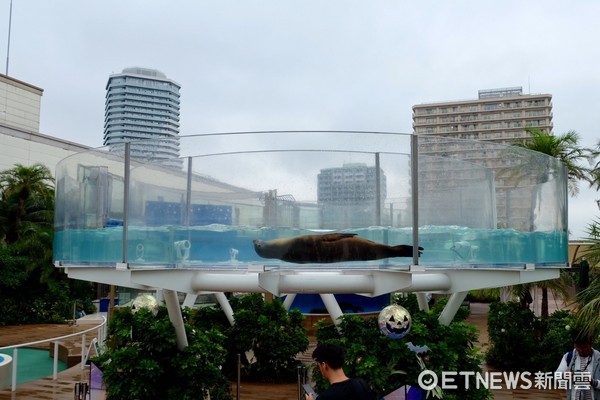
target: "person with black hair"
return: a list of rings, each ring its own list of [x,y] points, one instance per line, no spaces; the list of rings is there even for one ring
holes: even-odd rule
[[[330,383],[330,387],[318,395],[318,400],[378,400],[375,394],[364,380],[359,378],[350,378],[346,376],[343,369],[344,359],[344,351],[341,347],[331,343],[319,343],[313,352],[312,357],[324,378]],[[314,400],[311,394],[306,394],[306,400]]]
[[[592,340],[590,336],[585,335],[578,331],[574,331],[572,335],[574,344],[574,349],[566,353],[562,358],[559,366],[555,373],[559,379],[569,373],[571,378],[571,383],[570,387],[567,391],[567,400],[600,400],[600,352],[592,348]],[[581,381],[576,377],[589,377],[588,381]]]

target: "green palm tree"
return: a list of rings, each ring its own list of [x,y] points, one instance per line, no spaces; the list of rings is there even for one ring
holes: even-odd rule
[[[567,170],[568,178],[568,188],[571,196],[575,196],[579,193],[578,184],[582,180],[592,184],[594,180],[593,170],[591,166],[598,152],[580,145],[580,135],[575,131],[569,131],[560,135],[553,135],[543,130],[530,128],[526,128],[529,137],[514,145],[516,146],[548,155],[561,161]],[[585,161],[588,166],[581,165]]]
[[[591,166],[595,159],[597,152],[580,145],[580,137],[578,133],[574,131],[569,131],[560,135],[553,135],[543,130],[527,128],[526,131],[530,136],[519,143],[516,143],[515,146],[545,154],[559,160],[566,167],[568,180],[567,184],[569,192],[571,196],[575,196],[579,193],[578,185],[579,181],[583,180],[592,184],[594,181],[594,174]],[[555,293],[566,293],[564,286],[565,279],[559,279],[541,282],[537,284],[542,290],[542,299],[541,310],[542,318],[548,318],[548,290],[552,290]]]
[[[0,172],[0,233],[7,244],[12,244],[19,240],[27,222],[48,226],[52,226],[54,202],[54,189],[53,184],[54,180],[49,169],[40,163],[28,167],[17,163],[13,168]]]

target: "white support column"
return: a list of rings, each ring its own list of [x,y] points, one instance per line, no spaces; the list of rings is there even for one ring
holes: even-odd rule
[[[422,292],[417,292],[416,295],[419,307],[420,310],[425,311],[429,311],[429,307],[427,299],[426,293]]]
[[[188,345],[187,337],[178,298],[177,296],[177,292],[169,289],[163,289],[163,295],[171,322],[175,328],[177,345],[178,349],[181,350],[185,349]]]
[[[188,293],[186,296],[182,305],[184,307],[193,307],[198,296],[196,294],[192,294]]]
[[[338,326],[340,322],[339,318],[344,315],[338,303],[333,294],[319,294],[325,306],[333,321],[334,325]]]
[[[230,324],[231,324],[232,327],[235,323],[233,316],[233,310],[227,298],[223,292],[216,292],[214,294],[221,308],[224,312]]]
[[[465,292],[457,292],[452,294],[449,299],[447,303],[439,317],[438,320],[442,325],[449,325],[452,321],[455,315],[465,298],[468,292],[464,291]]]
[[[290,311],[289,310],[294,301],[296,297],[296,294],[287,294],[286,297],[285,302],[284,300],[283,305],[286,311]]]

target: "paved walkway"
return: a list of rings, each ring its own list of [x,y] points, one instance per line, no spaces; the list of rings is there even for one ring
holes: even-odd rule
[[[88,380],[88,372],[77,365],[60,373],[57,381],[53,381],[51,377],[19,385],[15,392],[11,392],[10,389],[0,390],[0,400],[72,400],[74,383]],[[80,323],[75,328],[67,325],[32,325],[4,327],[0,327],[0,347],[12,344],[25,342],[63,335],[90,327]],[[297,384],[277,385],[253,383],[242,383],[240,390],[240,400],[289,400],[297,398]],[[492,391],[495,400],[512,400],[535,399],[560,400],[566,398],[563,390],[518,390],[500,389]],[[488,346],[487,323],[487,313],[489,308],[488,304],[471,303],[471,313],[467,321],[476,326],[480,333],[479,345],[484,352]],[[76,354],[78,342],[80,347],[81,338],[77,338],[69,346]],[[551,310],[565,306],[552,300],[550,304]],[[309,361],[312,348],[305,354],[304,359]],[[235,399],[237,390],[236,386],[232,384],[232,393]],[[485,364],[483,370],[490,370]]]

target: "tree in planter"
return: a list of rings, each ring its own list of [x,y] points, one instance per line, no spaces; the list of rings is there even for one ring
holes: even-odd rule
[[[217,328],[227,337],[225,346],[228,350],[226,361],[223,368],[226,375],[233,379],[237,372],[237,354],[241,354],[241,361],[242,375],[244,379],[265,382],[294,382],[297,378],[297,367],[301,364],[296,358],[297,354],[305,351],[308,347],[308,337],[302,325],[303,315],[297,310],[286,311],[280,299],[275,299],[271,302],[266,302],[261,294],[257,293],[229,299],[234,313],[235,324],[231,327],[220,307],[206,307],[191,311],[190,322],[198,329],[205,329],[209,327]],[[252,359],[247,359],[246,354]]]
[[[111,318],[105,352],[92,360],[102,369],[108,399],[131,400],[160,399],[190,399],[207,398],[208,392],[213,399],[231,400],[230,383],[222,373],[220,367],[225,358],[224,336],[216,330],[194,330],[186,323],[189,346],[181,352],[177,347],[175,331],[169,319],[166,307],[161,307],[155,317],[150,310],[140,309],[134,315],[129,308],[117,309]],[[184,310],[184,319],[188,319],[188,312]]]
[[[319,342],[335,342],[346,350],[346,364],[343,368],[348,376],[364,378],[379,395],[383,396],[404,385],[416,386],[421,367],[414,352],[408,349],[406,343],[411,342],[415,345],[427,345],[431,350],[422,356],[427,368],[439,374],[443,371],[481,371],[480,366],[481,358],[473,344],[477,339],[476,329],[472,326],[457,321],[447,326],[439,324],[437,314],[433,312],[418,312],[412,315],[413,321],[411,330],[405,338],[393,340],[380,334],[377,318],[364,319],[353,315],[344,315],[337,330],[332,323],[319,322],[316,337]],[[444,399],[483,400],[490,398],[490,392],[483,388],[476,389],[473,383],[468,391],[464,388],[444,392]],[[317,371],[313,369],[313,376],[320,391],[326,387],[326,383]]]

